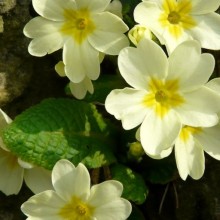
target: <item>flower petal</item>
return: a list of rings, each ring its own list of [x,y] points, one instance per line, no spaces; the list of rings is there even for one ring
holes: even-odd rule
[[[214,57],[210,54],[201,54],[201,49],[200,44],[196,41],[186,41],[177,47],[171,54],[169,58],[169,74],[167,80],[176,78],[180,79],[180,91],[189,91],[199,87],[207,82],[212,73],[214,69],[215,63]]]
[[[191,145],[194,147],[194,141],[192,135],[190,135],[190,136],[187,141],[187,142],[182,141],[180,138],[177,139],[175,143],[175,156],[177,167],[177,168],[179,172],[180,177],[184,180],[186,180],[187,176],[189,175],[188,158],[187,148],[191,148],[186,146]]]
[[[201,178],[204,172],[205,166],[204,152],[203,152],[202,148],[195,143],[192,135],[190,135],[190,136],[186,142],[182,141],[179,137],[177,140],[175,144],[175,156],[178,170],[181,177],[184,181],[186,179],[189,174],[193,179],[197,179]]]
[[[78,9],[83,8],[87,8],[94,13],[94,12],[98,13],[96,12],[101,12],[105,10],[110,3],[110,0],[97,0],[93,1],[89,0],[75,0]]]
[[[88,90],[89,91],[91,95],[94,91],[94,88],[91,80],[87,77],[85,77],[80,83],[76,83],[70,82],[69,86],[72,94],[78,99],[83,99],[86,95]]]
[[[215,92],[219,94],[220,96],[220,78],[215,78],[211,80],[205,85],[205,86]]]
[[[17,163],[17,157],[16,157],[10,152],[4,151],[4,150],[0,148],[0,191],[7,195],[18,194],[21,188],[23,181],[23,175],[24,169],[18,165],[20,164]]]
[[[198,127],[208,127],[216,125],[218,122],[218,118],[217,114],[211,114],[200,112],[193,110],[184,111],[181,110],[179,111],[181,123],[184,124],[191,126]]]
[[[20,166],[25,169],[30,169],[34,167],[34,165],[21,159],[22,158],[18,158],[17,161]]]
[[[121,51],[118,58],[118,63],[121,74],[126,81],[132,86],[137,89],[143,89],[148,90],[149,78],[154,77],[162,79],[166,76],[168,67],[168,63],[167,58],[164,52],[157,44],[152,41],[147,39],[142,39],[136,48],[126,48]]]
[[[2,129],[3,128],[12,122],[12,120],[4,111],[0,109],[0,128]]]
[[[128,46],[129,44],[128,38],[122,33],[127,32],[128,28],[126,24],[117,16],[108,12],[104,12],[94,15],[93,14],[93,19],[96,26],[96,29],[92,34],[88,36],[88,39],[92,46],[99,51],[104,53],[107,54],[114,55],[118,55],[121,49]]]
[[[6,151],[9,151],[5,145],[1,137],[2,135],[2,133],[6,126],[12,122],[12,120],[5,112],[0,109],[0,148],[1,148]]]
[[[64,206],[65,206],[65,201],[64,201],[53,191],[52,190],[48,190],[33,196],[27,200],[27,201],[22,204],[21,209],[24,214],[31,217],[27,219],[41,220],[39,219],[52,220],[61,220],[63,219],[58,213],[60,209]]]
[[[192,126],[197,127],[209,127],[214,125],[218,123],[218,118],[216,112],[219,112],[220,96],[211,90],[203,86],[199,89],[193,92],[185,93],[184,95],[184,99],[186,100],[182,106],[178,108],[175,109],[178,113],[181,121],[183,124]],[[206,100],[205,102],[203,101]]]
[[[29,45],[28,49],[29,53],[35,56],[43,56],[49,53],[56,51],[62,47],[64,42],[64,38],[59,31],[60,26],[61,28],[62,22],[56,22],[50,21],[40,17],[37,17],[28,22],[24,28],[24,33],[27,37],[34,38]]]
[[[92,186],[90,196],[88,200],[88,203],[94,207],[96,207],[104,205],[107,203],[112,202],[113,200],[118,198],[121,197],[123,189],[123,185],[119,182],[114,180],[109,180],[96,185]]]
[[[52,53],[58,50],[62,47],[63,43],[62,39],[61,39],[59,34],[55,33],[53,34],[51,34],[51,35],[38,38],[33,39],[30,43],[28,47],[28,51],[31,55],[39,57],[46,56],[44,55]]]
[[[131,213],[132,208],[130,202],[122,198],[118,198],[106,204],[104,204],[96,208],[94,212],[94,216],[98,219],[113,220],[111,219],[124,220],[128,218],[128,217]]]
[[[59,30],[63,24],[63,22],[56,22],[48,20],[39,16],[38,16],[29,21],[25,26],[23,31],[26,37],[33,38],[42,37],[46,35],[50,35],[54,33],[58,33],[59,31]]]
[[[200,146],[196,141],[193,149],[188,149],[189,157],[188,157],[189,175],[194,179],[200,179],[204,173],[205,167],[205,161],[204,152],[201,146]]]
[[[56,21],[60,21],[64,20],[64,15],[63,17],[64,11],[65,9],[72,10],[76,9],[75,1],[69,0],[64,0],[66,1],[60,0],[32,0],[33,6],[36,12],[43,17],[44,17],[50,20]]]
[[[213,127],[207,128],[203,128],[202,132],[200,132],[197,134],[195,134],[195,138],[196,138],[203,148],[209,155],[218,160],[220,160],[220,124],[217,125]]]
[[[218,50],[220,49],[220,30],[219,26],[220,20],[220,15],[219,15],[216,13],[209,13],[209,14],[197,16],[194,16],[195,21],[196,19],[197,26],[189,30],[190,33],[194,39],[199,41],[200,42],[202,47],[205,48],[209,49]]]
[[[95,24],[97,30],[112,33],[110,32],[117,33],[121,33],[121,34],[126,32],[129,30],[128,26],[124,23],[122,19],[115,15],[107,11],[105,12],[94,14],[92,15],[92,19]]]
[[[70,201],[73,196],[76,196],[82,199],[86,199],[89,193],[90,189],[90,176],[86,167],[82,164],[81,163],[76,167],[70,162],[67,160],[62,159],[56,163],[52,171],[52,183],[54,187],[55,190],[60,197],[67,201]]]
[[[219,0],[208,0],[210,1],[204,0],[195,0],[191,1],[192,3],[192,9],[191,13],[194,14],[198,15],[200,14],[204,14],[216,11],[219,7]]]
[[[92,80],[96,80],[98,77],[100,73],[99,54],[99,52],[92,47],[88,42],[89,41],[85,41],[81,44],[77,44],[79,43],[72,41],[74,40],[70,38],[65,42],[63,50],[63,61],[65,65],[65,72],[67,76],[72,82],[77,83],[81,82],[85,77],[86,76]]]
[[[142,102],[146,93],[145,91],[142,91],[129,88],[125,88],[123,89],[119,89],[111,91],[111,92],[107,97],[105,103],[105,107],[108,112],[116,117],[116,119],[121,120],[122,120],[122,124],[124,129],[131,129],[137,126],[143,122],[144,118],[146,115],[150,110],[143,105]]]
[[[24,178],[26,184],[29,188],[35,194],[42,192],[46,190],[52,190],[53,188],[51,180],[51,171],[45,169],[40,167],[35,167],[31,169],[25,169]]]
[[[176,113],[171,110],[162,118],[159,117],[153,112],[146,117],[140,128],[140,137],[141,143],[143,147],[147,154],[154,155],[159,155],[163,153],[161,152],[173,146],[175,140],[180,132],[181,126],[180,122]]]
[[[63,62],[64,61],[60,61],[55,65],[55,69],[59,76],[61,77],[65,77],[66,76],[65,71],[65,66]]]
[[[159,6],[159,3],[155,1],[151,1],[147,0],[149,1],[143,2],[137,5],[134,11],[134,20],[138,23],[147,27],[156,35],[162,44],[164,43],[164,39],[162,38],[163,32],[164,31],[159,22],[159,18],[162,12]]]
[[[134,11],[134,20],[138,23],[144,25],[145,25],[148,27],[153,26],[152,23],[157,20],[157,19],[160,15],[162,11],[161,10],[158,6],[159,6],[156,1],[148,1],[150,0],[139,3],[135,8]]]
[[[151,155],[147,153],[146,154],[150,157],[154,159],[162,159],[169,156],[172,152],[173,148],[174,147],[171,147],[165,150],[162,150],[160,154],[152,155]]]
[[[181,33],[178,37],[172,36],[174,35],[170,33],[169,29],[164,29],[163,32],[164,43],[168,52],[168,54],[170,54],[174,51],[177,46],[185,41],[188,41],[193,40],[193,37],[185,31],[183,30],[185,29],[181,29]]]
[[[120,0],[113,0],[113,2],[112,0],[106,9],[106,11],[108,11],[116,15],[121,18],[123,18],[122,11],[122,4]]]

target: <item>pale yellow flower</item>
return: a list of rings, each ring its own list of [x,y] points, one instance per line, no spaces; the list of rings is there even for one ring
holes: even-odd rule
[[[198,179],[202,177],[205,169],[205,158],[204,151],[214,158],[220,161],[220,135],[219,137],[220,129],[220,124],[212,127],[199,127],[183,126],[179,135],[175,143],[175,156],[178,170],[181,178],[185,180],[189,174],[193,179]]]
[[[52,171],[52,176],[53,190],[48,190],[33,196],[21,206],[21,210],[28,216],[27,220],[47,220],[51,219],[56,220],[116,220],[123,220],[127,219],[131,212],[131,204],[126,200],[120,197],[124,188],[120,182],[112,180],[106,181],[96,185],[93,185],[90,189],[90,177],[87,168],[81,163],[76,167],[69,161],[64,159],[57,162]]]
[[[28,37],[33,38],[28,48],[31,55],[38,56],[43,56],[63,48],[63,61],[65,65],[65,75],[74,83],[80,83],[86,76],[91,80],[96,80],[100,73],[100,67],[99,56],[100,52],[106,54],[113,55],[117,55],[122,48],[128,46],[129,42],[127,38],[124,34],[128,29],[127,25],[123,22],[121,18],[112,13],[106,11],[110,3],[110,0],[65,0],[33,0],[33,7],[40,16],[34,18],[24,26],[24,34]]]
[[[201,54],[201,49],[199,43],[195,41],[187,41],[181,44],[172,52],[168,58],[162,49],[153,41],[145,38],[138,43],[137,48],[129,47],[124,49],[120,52],[118,60],[119,69],[121,74],[128,84],[134,88],[115,89],[107,96],[105,104],[106,110],[118,119],[122,121],[123,128],[127,130],[132,129],[140,125],[137,133],[137,137],[140,141],[146,153],[154,157],[168,155],[173,150],[170,150],[179,134],[183,124],[195,127],[211,127],[218,123],[218,118],[217,113],[220,109],[220,97],[205,86],[213,71],[215,63],[214,58],[211,54]]]
[[[7,195],[18,194],[21,188],[24,179],[28,187],[35,193],[41,192],[43,190],[51,188],[51,182],[49,178],[50,174],[50,171],[44,169],[39,167],[35,167],[31,164],[20,160],[19,158],[10,152],[4,144],[1,137],[2,130],[10,123],[13,121],[0,109],[0,191]]]
[[[201,46],[204,48],[217,50],[220,49],[220,15],[214,12],[218,9],[220,4],[220,0],[152,0],[141,0],[144,1],[137,6],[134,11],[134,17],[136,22],[142,25],[146,25],[156,36],[162,44],[165,44],[169,52],[172,52],[177,45],[184,41],[194,39],[200,42]]]

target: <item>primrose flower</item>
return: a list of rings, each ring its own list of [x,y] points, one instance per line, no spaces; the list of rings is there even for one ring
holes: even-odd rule
[[[61,220],[71,219],[78,220],[85,220],[89,219],[100,220],[125,220],[131,214],[131,204],[126,200],[120,197],[124,188],[120,182],[112,180],[95,185],[90,188],[90,177],[87,168],[81,162],[76,168],[70,161],[62,159],[56,163],[52,171],[52,181],[54,189],[45,191],[32,197],[21,206],[21,210],[28,216],[27,220],[37,219],[48,220],[46,219]]]
[[[72,82],[77,83],[81,82],[86,76],[92,80],[96,80],[100,73],[99,52],[111,55],[117,55],[122,48],[126,47],[129,43],[127,38],[124,34],[128,29],[127,25],[119,17],[112,13],[105,11],[109,5],[110,0],[65,0],[33,0],[33,7],[40,16],[34,18],[25,25],[24,30],[24,34],[28,37],[33,38],[28,48],[30,54],[37,56],[43,56],[58,50],[58,49],[63,48],[63,61],[65,65],[65,74]]]
[[[0,108],[0,191],[7,195],[18,194],[21,188],[24,179],[25,179],[26,185],[35,193],[39,192],[43,190],[51,187],[51,182],[48,178],[50,172],[42,168],[38,167],[34,167],[30,164],[21,160],[9,151],[6,146],[5,146],[1,137],[2,131],[8,124],[12,122],[12,121]]]
[[[115,116],[117,120],[122,120],[122,124],[123,128],[128,130],[141,125],[137,133],[141,143],[146,153],[153,156],[163,154],[167,155],[169,152],[169,148],[173,145],[181,130],[182,124],[197,127],[208,127],[213,126],[218,123],[218,117],[216,113],[219,111],[220,97],[214,92],[204,86],[211,75],[214,68],[214,57],[210,54],[201,54],[201,49],[198,41],[187,41],[178,46],[168,58],[162,49],[155,43],[152,40],[144,39],[139,42],[136,48],[129,47],[122,50],[119,55],[118,62],[120,72],[123,77],[133,88],[115,89],[107,96],[105,104],[106,110],[111,114]]]
[[[193,179],[198,179],[202,177],[205,169],[205,162],[204,151],[214,158],[220,161],[220,135],[219,137],[220,129],[220,124],[217,124],[216,126],[204,128],[205,127],[199,127],[183,126],[179,135],[175,143],[175,156],[178,170],[181,178],[185,180],[189,174]]]
[[[219,15],[213,11],[218,9],[220,2],[219,0],[213,0],[209,1],[205,0],[199,0],[195,1],[191,0],[141,0],[144,1],[137,6],[134,11],[134,18],[136,22],[142,25],[146,25],[157,37],[161,42],[163,44],[165,44],[169,52],[172,52],[177,45],[184,41],[194,39],[200,42],[202,47],[204,48],[217,50],[220,49],[220,15]]]
[[[219,137],[220,129],[220,122],[218,124],[212,127],[194,127],[183,125],[179,134],[175,142],[175,156],[178,170],[181,178],[185,180],[189,174],[193,179],[197,179],[201,178],[204,172],[205,168],[205,162],[204,151],[214,158],[220,161],[220,135]],[[220,96],[220,78],[215,78],[207,83],[206,87],[214,91]],[[168,149],[164,151],[159,155],[153,157],[153,158],[157,159],[161,159],[168,156],[173,151],[173,146]]]

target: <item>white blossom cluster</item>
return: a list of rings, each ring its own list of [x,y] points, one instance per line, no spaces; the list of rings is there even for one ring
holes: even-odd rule
[[[220,105],[220,78],[210,79],[215,66],[215,60],[212,54],[202,52],[202,48],[220,50],[220,16],[215,11],[220,7],[220,0],[142,0],[134,10],[134,19],[137,23],[130,31],[122,19],[122,5],[119,0],[112,1],[108,0],[32,0],[34,9],[39,15],[28,22],[24,28],[24,34],[31,39],[28,50],[31,55],[40,57],[62,49],[62,60],[54,67],[60,76],[67,76],[70,81],[70,90],[76,98],[83,99],[88,91],[91,95],[94,91],[92,80],[97,80],[100,74],[100,64],[106,55],[118,55],[118,67],[121,75],[130,87],[112,90],[106,99],[105,104],[106,111],[122,122],[122,126],[126,131],[137,127],[136,138],[141,144],[146,154],[152,158],[159,159],[168,157],[174,149],[178,172],[184,181],[188,175],[197,180],[203,176],[205,168],[204,151],[215,159],[220,160],[220,125],[219,121]],[[112,180],[91,186],[89,173],[86,167],[81,163],[76,167],[67,160],[59,160],[51,172],[32,165],[20,160],[8,151],[7,146],[1,141],[0,157],[1,173],[0,190],[7,195],[19,193],[24,178],[26,183],[32,190],[36,194],[22,205],[22,211],[28,216],[27,220],[63,220],[67,219],[82,220],[126,220],[131,212],[131,203],[121,197],[123,189],[121,182]],[[0,119],[0,131],[12,120],[1,110]],[[161,45],[165,45],[166,51],[162,49]],[[129,38],[133,45],[129,47]]]

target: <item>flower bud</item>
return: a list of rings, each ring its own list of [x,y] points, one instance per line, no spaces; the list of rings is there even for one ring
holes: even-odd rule
[[[145,153],[142,146],[140,142],[132,142],[134,143],[129,143],[129,154],[131,157],[138,158],[142,157]]]
[[[136,25],[128,32],[128,36],[132,43],[136,46],[137,46],[137,45],[143,37],[145,37],[149,39],[152,39],[153,36],[151,32],[147,27],[140,25]]]

